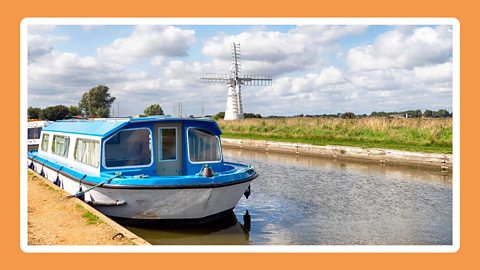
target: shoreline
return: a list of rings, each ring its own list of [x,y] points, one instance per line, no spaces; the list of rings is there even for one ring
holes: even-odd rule
[[[259,151],[291,154],[343,160],[376,163],[384,165],[398,165],[419,167],[423,167],[431,169],[439,169],[442,171],[452,171],[452,154],[427,153],[421,152],[414,152],[398,150],[377,148],[368,148],[345,146],[340,146],[330,145],[322,146],[300,143],[293,143],[262,140],[243,139],[221,138],[222,146],[226,147]]]
[[[35,172],[28,168],[28,245],[32,247],[44,245],[150,245],[149,243],[84,202],[76,198],[65,199],[70,195],[63,190]]]

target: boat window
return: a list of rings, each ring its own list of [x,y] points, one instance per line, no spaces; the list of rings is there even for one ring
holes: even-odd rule
[[[176,160],[177,158],[177,141],[176,128],[159,128],[159,136],[158,141],[159,147],[158,156],[158,160],[163,161],[172,160]]]
[[[213,134],[208,130],[195,128],[190,128],[188,131],[189,155],[190,162],[215,162],[221,160],[221,152],[220,143],[218,137]]]
[[[99,143],[98,141],[82,139],[77,139],[75,147],[74,155],[74,159],[85,164],[95,167],[99,167],[99,158],[100,154],[99,147]]]
[[[139,166],[151,164],[151,160],[150,133],[149,129],[142,128],[142,129],[123,130],[106,140],[104,148],[105,152],[105,167]]]
[[[41,127],[38,127],[34,128],[28,128],[28,139],[39,139],[40,137],[40,136],[42,129]]]
[[[52,153],[65,157],[69,156],[68,155],[70,138],[68,136],[54,135],[53,138],[52,149]]]
[[[48,148],[49,138],[49,134],[44,133],[42,139],[41,146],[41,150],[46,152]]]

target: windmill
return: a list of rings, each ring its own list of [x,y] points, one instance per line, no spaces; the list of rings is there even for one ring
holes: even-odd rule
[[[242,97],[241,90],[243,85],[248,86],[269,86],[272,82],[271,76],[253,75],[240,75],[241,71],[240,44],[232,43],[231,47],[232,51],[232,58],[233,62],[229,74],[206,74],[200,77],[202,82],[225,83],[228,85],[228,92],[227,101],[224,120],[237,120],[244,119]]]

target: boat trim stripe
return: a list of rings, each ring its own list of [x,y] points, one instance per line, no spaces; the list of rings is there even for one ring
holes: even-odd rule
[[[215,188],[229,186],[251,181],[258,177],[258,173],[256,172],[253,174],[246,178],[234,181],[221,183],[198,184],[188,185],[184,184],[180,185],[152,185],[148,186],[140,185],[130,185],[108,184],[104,184],[98,188],[121,189],[141,189],[139,190],[148,189],[200,189]],[[68,177],[72,180],[77,182],[81,181],[83,185],[88,185],[93,186],[98,184],[98,183],[86,181],[85,179],[80,179],[68,173],[60,170],[58,174]],[[55,171],[59,171],[58,170],[47,164],[43,164],[43,166]],[[28,159],[34,162],[41,164],[38,160],[28,157]]]

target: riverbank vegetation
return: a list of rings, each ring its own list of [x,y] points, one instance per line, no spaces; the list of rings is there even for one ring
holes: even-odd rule
[[[444,153],[452,153],[452,118],[399,118],[373,117],[349,119],[341,118],[305,118],[300,117],[296,118],[277,118],[247,119],[240,121],[229,121],[219,120],[218,122],[223,132],[223,138],[239,138],[304,143],[316,145],[337,145],[376,148],[385,148],[421,152]]]

